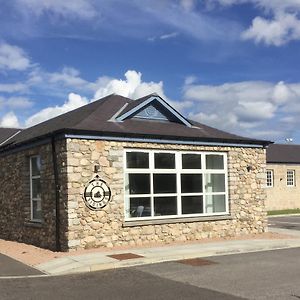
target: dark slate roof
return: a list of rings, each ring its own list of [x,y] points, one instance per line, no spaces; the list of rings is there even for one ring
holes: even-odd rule
[[[169,140],[175,140],[217,142],[221,142],[241,144],[267,145],[271,142],[242,137],[232,134],[189,120],[193,127],[189,127],[181,123],[153,121],[129,118],[121,122],[113,121],[116,117],[121,115],[127,106],[134,107],[136,101],[140,102],[154,96],[152,94],[137,100],[132,100],[128,98],[117,95],[110,95],[94,102],[29,128],[25,129],[2,146],[7,148],[14,147],[20,144],[27,143],[45,137],[49,137],[54,134],[64,133],[69,134],[94,135],[131,138],[151,138]]]
[[[14,128],[0,128],[0,145],[12,136],[21,130],[22,129]]]
[[[290,144],[273,144],[268,146],[267,151],[267,163],[300,163],[300,145]]]

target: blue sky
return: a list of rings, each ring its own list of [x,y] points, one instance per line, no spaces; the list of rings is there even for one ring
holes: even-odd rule
[[[160,94],[187,117],[232,133],[284,143],[286,138],[293,138],[294,143],[300,143],[300,80],[299,76],[300,62],[300,0],[145,0],[14,0],[8,1],[0,0],[0,127],[28,127],[112,93],[116,93],[135,99],[152,92]]]

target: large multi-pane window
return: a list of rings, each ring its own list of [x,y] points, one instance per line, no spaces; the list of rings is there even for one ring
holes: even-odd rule
[[[191,216],[212,215],[219,215],[228,213],[227,180],[227,157],[226,153],[164,151],[152,150],[125,150],[125,211],[126,219],[146,218],[191,217]]]
[[[267,177],[267,187],[273,187],[274,183],[273,184],[274,173],[273,175],[273,170],[268,170],[266,171]]]
[[[33,156],[31,157],[30,158],[30,187],[31,209],[31,220],[36,221],[41,221],[42,217],[41,202],[41,175],[40,177],[41,163],[40,156]]]
[[[293,170],[287,170],[287,186],[295,186],[295,171]]]

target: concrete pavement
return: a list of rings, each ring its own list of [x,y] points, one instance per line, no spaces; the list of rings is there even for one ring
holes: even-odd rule
[[[232,240],[216,242],[203,243],[199,242],[195,243],[189,243],[182,245],[173,245],[161,247],[137,248],[126,250],[115,250],[104,252],[92,253],[81,255],[76,255],[60,258],[35,266],[39,270],[49,275],[59,275],[110,269],[149,264],[171,261],[193,258],[252,252],[300,247],[300,232],[291,230],[283,229],[271,228],[270,231],[287,234],[291,236],[285,239],[260,239]],[[121,255],[114,257],[114,255]]]

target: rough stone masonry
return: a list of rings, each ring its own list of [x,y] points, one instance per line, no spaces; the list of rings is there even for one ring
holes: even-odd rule
[[[103,247],[146,245],[150,243],[169,243],[175,241],[188,241],[219,237],[231,237],[246,234],[265,232],[267,227],[265,207],[265,150],[261,148],[195,146],[164,144],[123,142],[76,139],[66,139],[66,167],[67,177],[64,194],[66,198],[66,213],[67,217],[66,248],[71,249]],[[177,150],[228,152],[228,184],[230,216],[222,217],[214,216],[207,218],[203,217],[161,220],[142,221],[133,223],[124,221],[124,182],[123,157],[125,148]],[[94,177],[93,171],[96,164],[101,165],[99,175],[110,186],[112,193],[112,198],[109,204],[100,211],[93,211],[87,208],[82,198],[85,185]],[[247,166],[251,166],[251,170],[247,170]]]

